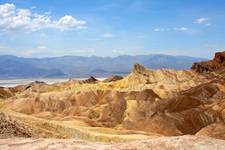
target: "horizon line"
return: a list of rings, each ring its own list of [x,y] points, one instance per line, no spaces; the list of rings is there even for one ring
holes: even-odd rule
[[[53,58],[68,57],[84,57],[89,58],[93,57],[104,58],[115,58],[123,56],[133,57],[138,56],[151,56],[152,54],[152,56],[156,55],[154,56],[160,55],[165,56],[180,57],[187,57],[196,58],[211,59],[207,57],[190,56],[188,55],[175,55],[171,54],[155,53],[150,53],[148,54],[138,54],[134,55],[130,54],[123,54],[115,56],[104,56],[92,55],[88,56],[80,55],[69,55],[53,56],[45,56],[37,57],[31,56],[27,56],[8,54],[0,54],[0,56],[9,56],[21,58],[36,59],[40,59]]]

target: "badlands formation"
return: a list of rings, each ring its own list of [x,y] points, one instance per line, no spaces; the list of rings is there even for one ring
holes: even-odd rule
[[[178,70],[168,69],[152,70],[138,64],[135,64],[131,73],[125,77],[115,76],[102,81],[98,81],[93,77],[82,81],[74,80],[50,85],[42,82],[34,82],[28,85],[22,85],[11,88],[0,87],[0,130],[0,137],[5,138],[0,141],[0,149],[90,149],[193,149],[225,149],[225,56],[225,52],[216,53],[214,60],[192,64],[192,70]]]

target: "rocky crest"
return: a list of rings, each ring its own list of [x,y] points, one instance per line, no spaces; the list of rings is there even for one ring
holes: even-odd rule
[[[105,82],[112,82],[120,80],[124,79],[123,78],[122,76],[114,75],[116,76],[111,76],[104,80],[102,81]]]
[[[199,73],[208,72],[212,72],[214,71],[219,72],[224,70],[225,68],[225,51],[223,52],[219,52],[215,53],[215,55],[213,59],[214,60],[212,60],[201,62],[194,63],[192,67],[190,68],[192,69]]]
[[[145,71],[145,67],[139,64],[134,64],[133,68],[133,72],[136,73],[141,73]]]

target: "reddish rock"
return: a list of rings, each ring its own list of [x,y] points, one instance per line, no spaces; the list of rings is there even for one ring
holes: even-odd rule
[[[225,51],[223,52],[219,52],[215,53],[215,55],[213,59],[214,60],[205,61],[196,63],[195,62],[191,68],[192,69],[196,71],[197,72],[201,73],[206,72],[219,71],[219,72],[224,70],[225,68]]]

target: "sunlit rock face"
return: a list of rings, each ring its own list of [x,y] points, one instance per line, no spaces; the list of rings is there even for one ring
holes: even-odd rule
[[[211,72],[215,71],[217,72],[224,71],[225,67],[225,52],[217,52],[212,60],[202,62],[198,62],[193,64],[192,69],[196,71],[197,72],[201,73],[204,72]]]

